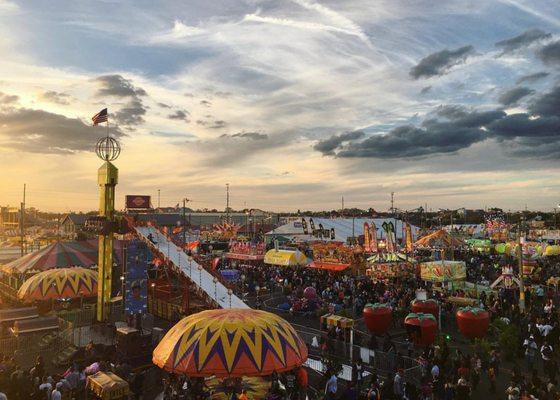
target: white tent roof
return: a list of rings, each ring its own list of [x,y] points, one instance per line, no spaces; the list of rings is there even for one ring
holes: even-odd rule
[[[366,222],[371,225],[372,221],[375,223],[377,230],[377,236],[380,240],[385,238],[385,232],[382,228],[383,222],[394,222],[397,239],[402,239],[404,233],[402,221],[398,219],[386,218],[387,219],[377,218],[373,219],[369,218],[336,218],[332,219],[328,218],[303,217],[307,221],[308,230],[311,231],[310,223],[310,219],[312,219],[317,230],[320,224],[326,229],[334,228],[335,234],[335,241],[341,241],[346,242],[347,238],[352,237],[354,232],[355,238],[363,234],[363,224]],[[312,236],[303,234],[302,219],[300,218],[292,221],[266,233],[266,235],[273,236],[277,235],[282,236],[296,236],[302,240],[311,240],[316,239]],[[414,241],[416,239],[419,228],[411,224],[411,229]]]

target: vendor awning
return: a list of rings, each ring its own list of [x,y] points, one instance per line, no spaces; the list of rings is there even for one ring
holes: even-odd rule
[[[400,262],[405,261],[412,262],[416,262],[413,258],[401,253],[377,253],[367,259],[368,262],[373,263]]]
[[[253,254],[237,253],[227,252],[229,253],[225,253],[225,257],[229,259],[241,260],[250,261],[260,261],[264,260],[265,256],[264,254]]]
[[[279,250],[273,249],[268,251],[265,255],[264,259],[264,263],[273,265],[286,266],[306,265],[307,259],[305,255],[299,251],[285,250]]]
[[[349,264],[333,263],[329,263],[317,261],[314,261],[309,264],[308,263],[308,267],[312,268],[328,270],[333,271],[342,271],[346,269],[351,265]]]

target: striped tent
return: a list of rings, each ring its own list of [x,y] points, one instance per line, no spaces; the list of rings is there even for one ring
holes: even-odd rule
[[[18,291],[18,298],[26,302],[31,302],[35,300],[43,301],[50,299],[77,298],[81,296],[86,297],[93,297],[97,296],[97,272],[89,269],[81,268],[58,268],[38,273],[27,279]]]
[[[55,242],[44,248],[24,256],[1,267],[2,272],[9,274],[33,274],[55,268],[74,267],[89,267],[97,265],[98,255],[98,242],[95,238],[94,240],[64,242],[60,241]],[[119,241],[114,241],[115,260],[120,260],[122,246]]]

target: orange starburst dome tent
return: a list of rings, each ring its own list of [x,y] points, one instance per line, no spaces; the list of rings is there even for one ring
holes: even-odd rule
[[[153,352],[153,363],[166,371],[196,377],[206,377],[210,376],[223,377],[263,376],[278,372],[284,372],[300,366],[306,361],[308,352],[306,345],[289,323],[277,315],[263,311],[250,309],[219,309],[203,311],[187,317],[178,322],[165,336]]]
[[[97,272],[89,269],[75,267],[77,268],[63,268],[48,270],[34,275],[25,281],[18,292],[18,298],[25,302],[41,301],[53,299],[62,299],[84,297],[93,297],[97,295]]]
[[[414,247],[421,248],[444,248],[453,246],[457,248],[466,244],[461,240],[453,237],[446,231],[441,229],[436,231],[421,238],[415,242]]]

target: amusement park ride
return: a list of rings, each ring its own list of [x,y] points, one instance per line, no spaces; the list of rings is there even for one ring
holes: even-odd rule
[[[117,140],[107,135],[98,141],[96,147],[96,153],[98,157],[105,161],[98,171],[98,182],[100,189],[100,196],[99,217],[103,221],[104,229],[100,230],[99,239],[98,274],[97,321],[103,322],[108,319],[111,290],[113,259],[114,218],[115,204],[115,187],[118,182],[118,169],[110,162],[117,159],[121,150]]]

